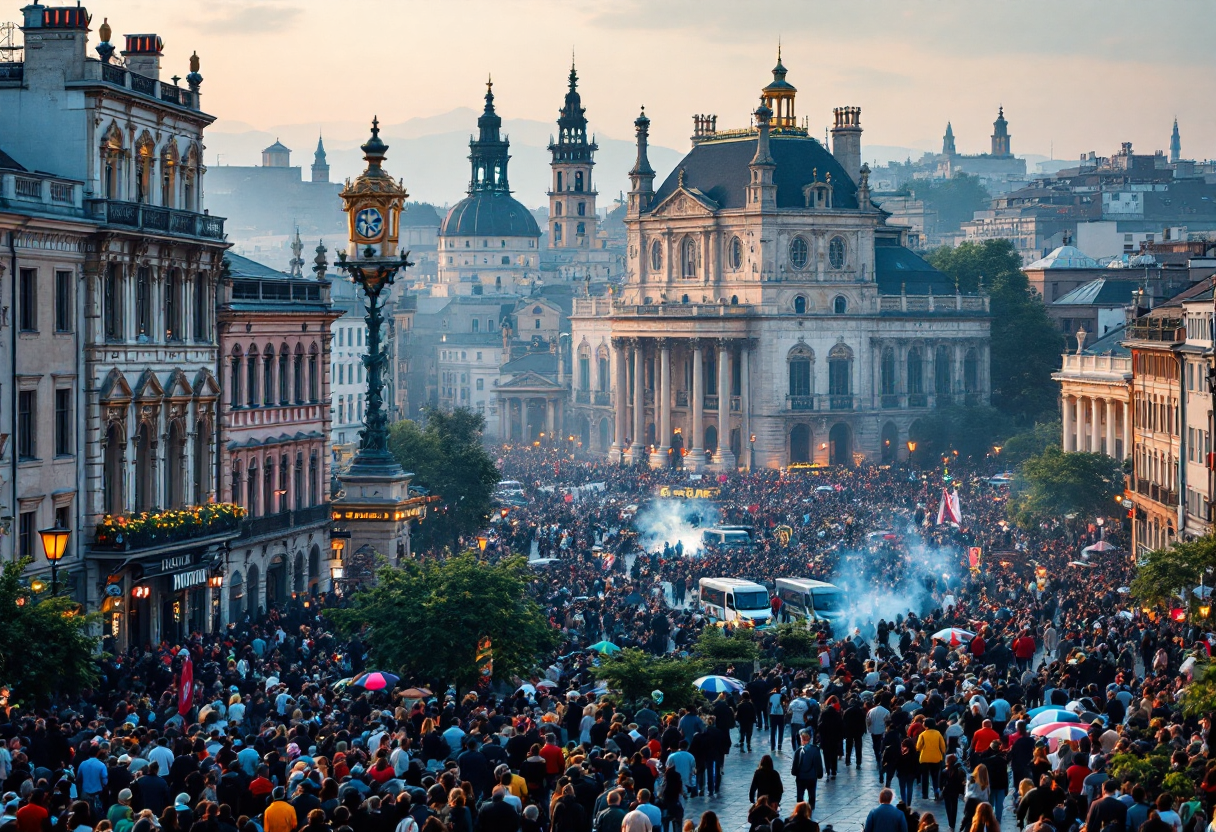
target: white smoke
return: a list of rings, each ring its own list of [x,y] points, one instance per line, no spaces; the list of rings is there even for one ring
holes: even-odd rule
[[[647,553],[662,550],[665,543],[673,547],[682,542],[684,556],[698,554],[703,547],[701,535],[703,530],[720,523],[720,511],[715,504],[706,500],[654,499],[642,505],[634,519],[634,526],[638,533],[640,547]]]

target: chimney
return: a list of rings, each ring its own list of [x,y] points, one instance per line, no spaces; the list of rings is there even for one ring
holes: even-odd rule
[[[87,40],[91,16],[83,6],[51,7],[34,2],[23,8],[24,60],[25,77],[27,84],[42,71],[53,73],[60,81],[83,79]]]
[[[841,107],[834,109],[834,126],[831,132],[832,138],[832,154],[856,184],[859,180],[861,163],[861,141],[862,129],[860,125],[860,107]]]
[[[159,80],[160,62],[163,50],[163,40],[155,34],[138,34],[136,35],[126,35],[126,49],[121,53],[126,59],[127,68],[133,73],[154,79]]]

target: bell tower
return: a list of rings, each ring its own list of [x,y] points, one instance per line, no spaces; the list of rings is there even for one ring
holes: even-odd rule
[[[994,124],[994,132],[991,137],[991,155],[995,157],[1007,157],[1011,155],[1010,143],[1011,137],[1008,131],[1008,123],[1003,114],[1003,105],[998,110],[998,117]]]
[[[554,249],[584,249],[593,246],[597,230],[596,193],[592,181],[593,156],[598,147],[593,138],[588,140],[585,112],[577,87],[578,77],[573,61],[568,78],[569,87],[557,122],[559,130],[556,142],[552,138],[548,147],[551,154],[552,181],[549,195],[549,248]]]

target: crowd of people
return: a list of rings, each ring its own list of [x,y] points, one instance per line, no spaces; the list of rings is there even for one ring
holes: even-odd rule
[[[502,475],[523,482],[529,500],[495,514],[487,557],[522,553],[546,560],[531,590],[561,634],[562,645],[527,679],[498,680],[490,691],[372,692],[333,684],[365,669],[365,645],[334,633],[325,602],[174,644],[142,645],[102,661],[97,688],[45,708],[9,708],[0,727],[1,832],[723,832],[817,832],[817,797],[849,789],[842,803],[876,806],[858,825],[868,832],[998,832],[1003,825],[1044,832],[1205,832],[1216,798],[1213,718],[1183,714],[1181,696],[1191,656],[1207,657],[1206,635],[1196,626],[1143,613],[1125,593],[1134,565],[1122,548],[1082,555],[1097,540],[1123,542],[1117,518],[1020,529],[1006,523],[1005,495],[966,466],[921,471],[899,466],[759,472],[691,480],[685,472],[628,469],[528,447],[503,451]],[[758,632],[759,658],[751,667],[716,667],[741,685],[679,710],[664,708],[662,691],[643,701],[622,701],[596,679],[600,642],[685,657],[711,619],[697,599],[698,580],[708,576],[746,578],[770,585],[779,576],[830,579],[847,588],[851,618],[816,633],[817,662],[793,662],[772,629]],[[689,513],[752,528],[753,544],[730,549],[640,536],[637,519],[661,506],[660,487],[693,484],[706,495]],[[1033,710],[1049,705],[1076,713],[1073,739],[1035,737]],[[935,514],[943,488],[958,488],[963,522],[937,524]],[[721,796],[746,785],[749,811],[732,821]],[[180,701],[181,666],[188,658],[194,670],[194,700]],[[958,638],[933,638],[947,627],[965,632]]]

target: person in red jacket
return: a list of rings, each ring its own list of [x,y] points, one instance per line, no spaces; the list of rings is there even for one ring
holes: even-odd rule
[[[971,655],[978,659],[983,656],[986,649],[986,645],[981,633],[977,633],[971,640],[968,648]]]
[[[1012,646],[1018,668],[1022,671],[1029,669],[1032,660],[1036,651],[1036,645],[1034,639],[1030,636],[1029,632],[1024,630],[1021,634],[1014,642]]]

